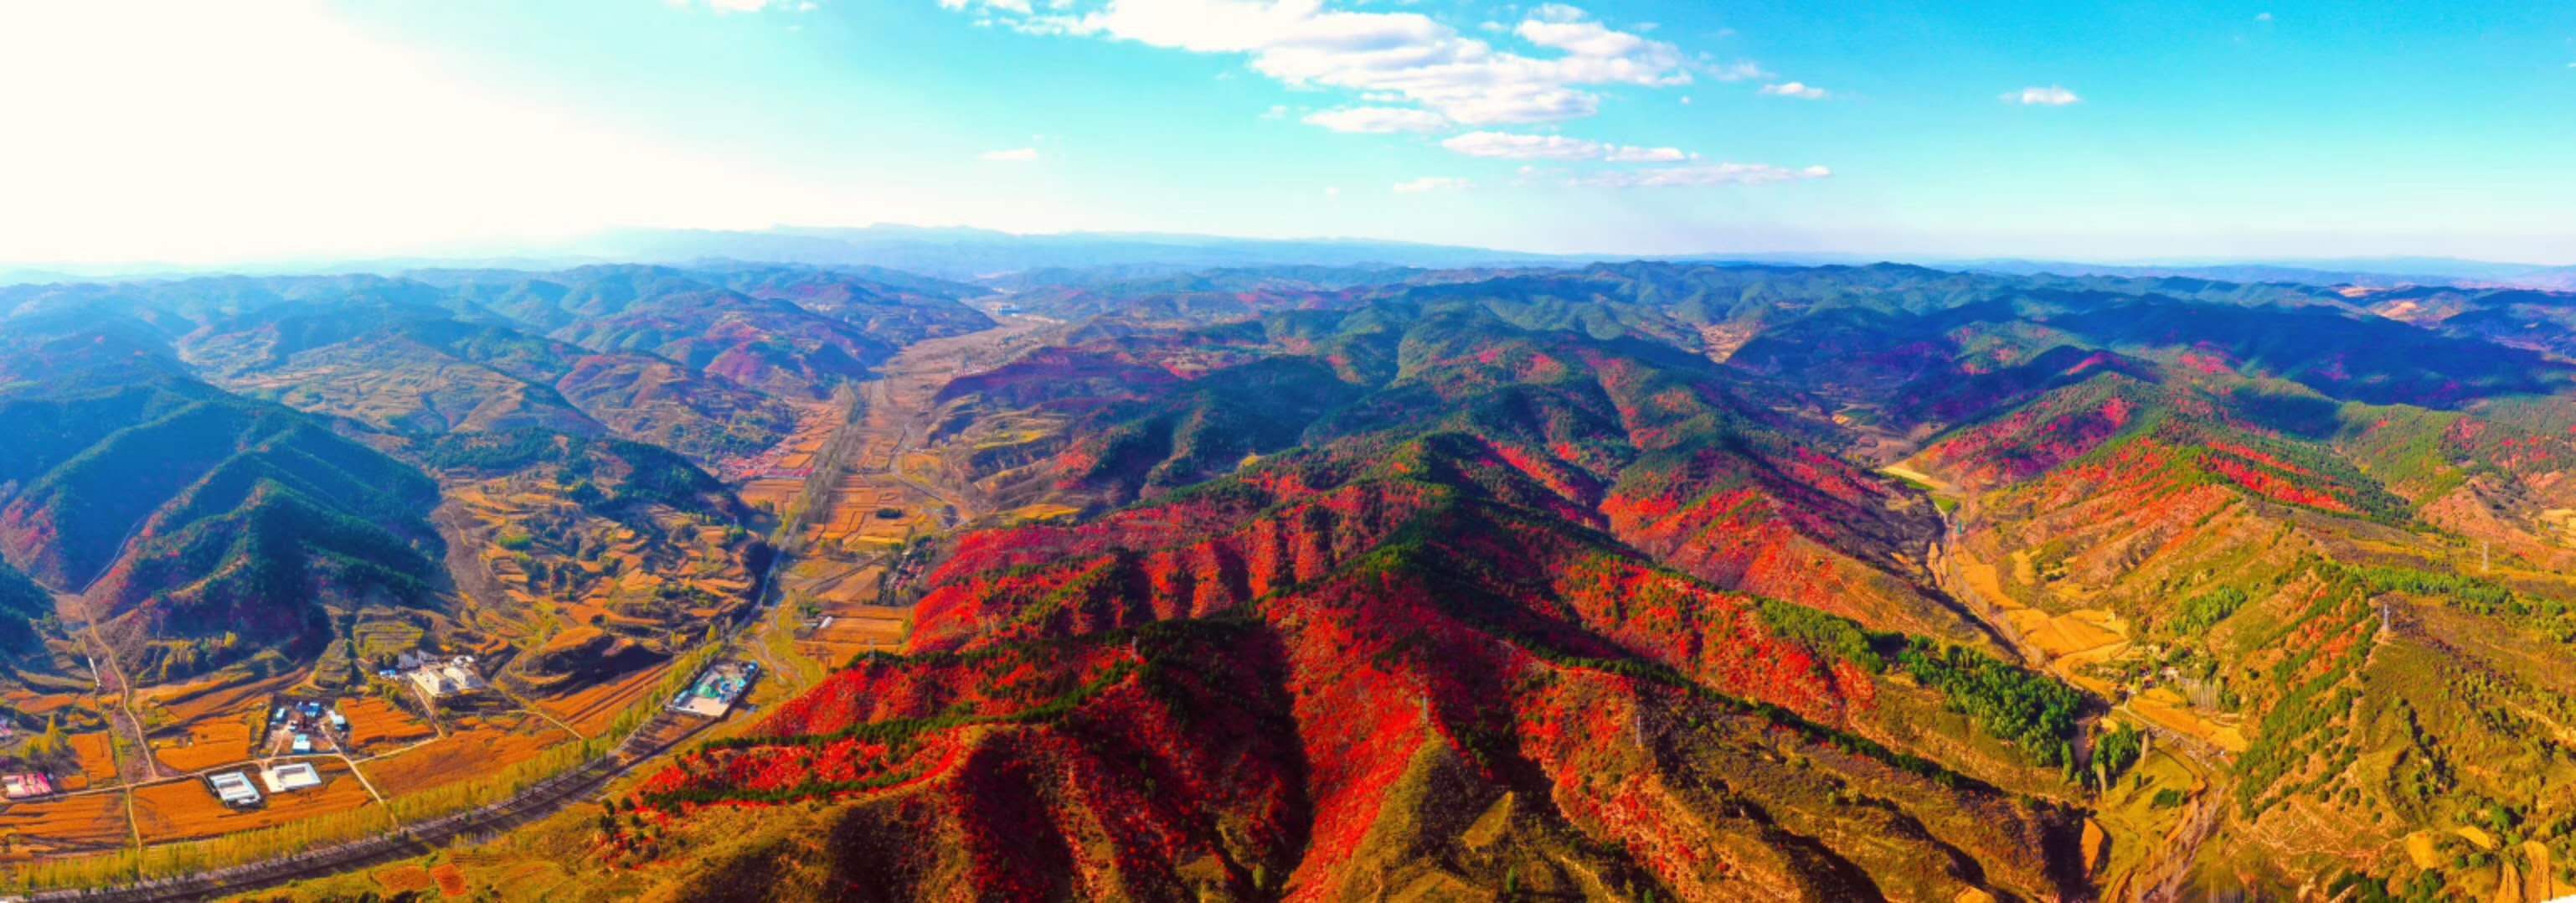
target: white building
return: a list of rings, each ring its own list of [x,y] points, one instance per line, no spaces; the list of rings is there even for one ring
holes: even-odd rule
[[[474,669],[471,656],[459,656],[443,662],[429,661],[407,672],[405,676],[426,695],[436,697],[482,690],[486,685]]]
[[[226,805],[236,808],[247,808],[258,804],[263,797],[246,774],[241,772],[226,772],[209,776],[208,781],[219,799]]]

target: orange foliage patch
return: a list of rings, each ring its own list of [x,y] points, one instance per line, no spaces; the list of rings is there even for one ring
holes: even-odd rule
[[[456,864],[451,863],[441,865],[429,872],[443,895],[451,897],[464,895],[467,891],[467,885]]]
[[[435,884],[428,869],[414,865],[408,865],[376,871],[373,875],[374,880],[390,894],[398,894],[427,891]]]

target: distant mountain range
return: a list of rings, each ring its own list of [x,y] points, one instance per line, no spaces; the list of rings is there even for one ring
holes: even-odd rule
[[[956,280],[993,280],[1045,271],[1059,285],[1074,271],[1096,270],[1122,281],[1212,269],[1287,266],[1461,268],[1573,266],[1630,259],[1805,265],[1904,262],[1949,269],[2015,274],[2170,276],[2236,281],[2384,287],[2424,284],[2576,289],[2576,267],[2423,257],[2201,261],[2114,264],[2010,258],[1971,258],[1826,252],[1713,253],[1686,255],[1546,254],[1446,245],[1349,238],[1263,239],[1162,233],[1081,232],[1022,234],[966,227],[925,227],[882,224],[855,228],[785,227],[759,231],[626,229],[498,255],[289,261],[223,268],[227,272],[398,272],[437,267],[548,269],[603,262],[698,264],[727,261],[838,267],[879,267]],[[140,264],[90,267],[41,266],[0,270],[0,284],[187,275],[206,268]]]
[[[2560,290],[2576,289],[2576,266],[2547,266],[2440,258],[2398,257],[2153,265],[2111,265],[2017,259],[1952,261],[1940,265],[2006,274],[2102,275],[2156,277],[2170,276],[2240,282],[2272,282],[2379,287],[2444,284]]]

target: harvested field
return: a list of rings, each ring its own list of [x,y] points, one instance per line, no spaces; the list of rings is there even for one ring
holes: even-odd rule
[[[589,736],[597,736],[605,732],[618,716],[652,692],[669,669],[668,665],[657,665],[630,673],[613,682],[600,684],[571,693],[534,701],[537,707]]]
[[[721,460],[714,469],[721,478],[731,483],[768,476],[785,476],[799,473],[813,466],[816,457],[824,445],[846,420],[847,402],[811,401],[793,404],[794,425],[790,433],[769,448],[757,454]]]
[[[830,623],[799,639],[799,651],[817,661],[830,665],[845,661],[853,655],[866,650],[889,650],[899,647],[906,633],[906,624],[910,610],[905,607],[856,604],[826,605],[824,612]]]
[[[345,698],[340,707],[342,714],[350,721],[350,743],[356,748],[373,752],[382,752],[374,747],[390,747],[434,736],[435,729],[406,711],[380,698],[370,696]]]
[[[171,781],[138,788],[133,792],[136,823],[146,843],[201,839],[355,809],[372,802],[367,790],[350,774],[347,764],[333,759],[309,759],[324,780],[322,786],[272,795],[262,787],[264,798],[262,806],[244,811],[223,806],[201,780]]]
[[[144,692],[139,700],[148,706],[162,710],[171,723],[181,724],[208,717],[246,712],[255,708],[264,708],[271,697],[296,682],[297,675],[286,674],[260,681],[247,681],[229,677],[221,677],[185,684],[156,687]]]
[[[871,464],[864,461],[855,466],[864,468],[844,475],[834,486],[822,509],[810,515],[807,538],[817,548],[850,552],[873,552],[894,545],[915,532],[940,529],[940,522],[928,513],[941,504],[893,474],[866,470]],[[879,514],[887,510],[901,511],[901,516],[888,518]]]
[[[678,741],[703,724],[695,719],[683,716],[665,718],[647,723],[647,728],[636,742],[641,748],[652,749]]]
[[[40,717],[71,707],[78,703],[81,697],[70,693],[37,694],[25,691],[15,691],[0,699],[11,708],[31,716]]]
[[[797,479],[766,478],[753,480],[743,485],[737,494],[745,503],[759,509],[775,513],[782,511],[802,490],[802,481]]]
[[[2240,728],[2204,718],[2188,702],[2169,688],[2157,687],[2132,698],[2126,706],[2129,710],[2161,727],[2193,737],[2230,753],[2243,753],[2249,745]]]
[[[128,846],[131,838],[121,793],[100,793],[10,804],[0,810],[0,830],[15,832],[12,854],[59,854],[97,851]]]
[[[68,776],[62,789],[74,790],[114,783],[118,777],[110,735],[105,730],[73,735],[68,738],[81,770],[76,780]]]
[[[253,754],[254,733],[249,723],[250,709],[241,712],[202,718],[175,731],[166,731],[151,738],[154,757],[165,771],[187,773],[244,761]]]
[[[519,712],[488,718],[474,717],[454,726],[448,736],[384,759],[367,762],[363,767],[379,791],[390,798],[461,781],[484,777],[532,758],[547,748],[574,738],[538,717]]]

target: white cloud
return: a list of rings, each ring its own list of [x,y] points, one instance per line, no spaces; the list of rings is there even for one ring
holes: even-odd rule
[[[1479,131],[1454,136],[1441,142],[1442,146],[1454,152],[1473,157],[1524,160],[1641,162],[1675,162],[1690,159],[1691,155],[1672,147],[1650,148],[1618,145],[1561,136]]]
[[[453,248],[505,246],[568,236],[609,225],[759,228],[851,201],[786,176],[665,135],[621,129],[519,92],[483,87],[477,70],[460,70],[347,23],[319,3],[171,4],[141,16],[118,4],[0,4],[0,85],[46,85],[45,90],[0,90],[12,137],[0,147],[0,258],[34,262],[210,262],[297,256],[359,256]]]
[[[1765,85],[1759,92],[1766,95],[1790,97],[1810,100],[1823,99],[1830,93],[1825,89],[1795,81]]]
[[[1566,179],[1566,184],[1575,186],[1621,188],[1690,187],[1729,185],[1755,185],[1827,178],[1833,175],[1828,168],[1821,166],[1792,168],[1769,165],[1722,162],[1679,166],[1610,171],[1573,176]]]
[[[1528,16],[1528,20],[1551,23],[1563,23],[1580,21],[1586,17],[1584,11],[1568,4],[1553,2],[1546,2],[1533,7]]]
[[[2255,20],[2259,22],[2271,22],[2275,20],[2273,14],[2267,11],[2260,13],[2255,16]]]
[[[1679,103],[1682,105],[1687,106],[1692,104],[1692,97],[1688,95],[1684,95],[1679,98]]]
[[[2071,105],[2080,102],[2081,98],[2073,92],[2060,86],[2027,87],[2017,92],[2009,92],[2001,96],[2004,101],[2024,105],[2059,106]]]
[[[1039,151],[1033,147],[990,151],[978,155],[978,159],[990,162],[1030,162],[1039,159]]]
[[[1438,131],[1449,126],[1449,121],[1439,114],[1424,110],[1387,107],[1356,107],[1315,112],[1302,118],[1303,122],[1338,132],[1353,133],[1385,133]]]
[[[1730,82],[1770,78],[1774,74],[1762,68],[1757,62],[1747,60],[1728,63],[1704,63],[1698,67],[1700,71],[1719,81]]]
[[[1338,198],[1342,191],[1340,187],[1336,186],[1329,186],[1323,189],[1324,195],[1328,198]]]
[[[1251,70],[1293,87],[1340,89],[1399,100],[1464,125],[1552,121],[1593,115],[1601,102],[1594,88],[1611,85],[1659,87],[1690,83],[1694,67],[1676,46],[1605,26],[1574,7],[1555,3],[1540,5],[1510,31],[1514,37],[1552,53],[1542,56],[1504,50],[1415,12],[1356,12],[1327,7],[1326,0],[1048,0],[1045,12],[1022,11],[1027,0],[938,0],[954,11],[974,7],[1009,27],[1040,33],[1086,35],[1196,53],[1244,55]]]
[[[1263,112],[1259,118],[1263,120],[1278,120],[1286,118],[1290,110],[1286,105],[1273,105]]]
[[[1472,187],[1472,182],[1466,178],[1444,177],[1422,177],[1394,184],[1391,190],[1397,193],[1421,193],[1451,190],[1462,190]]]

